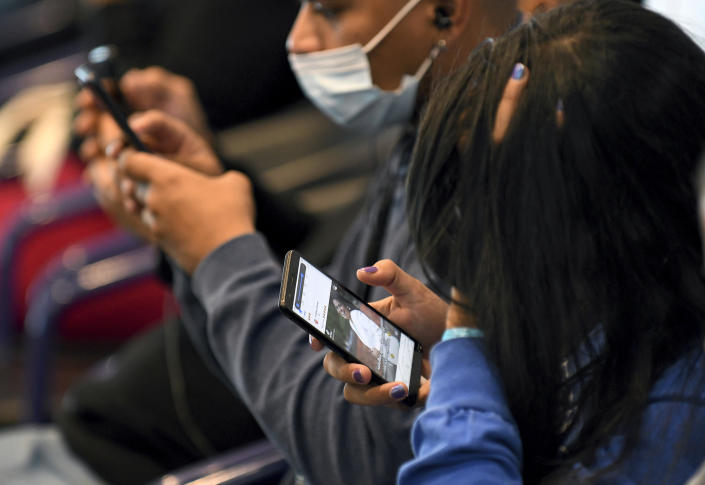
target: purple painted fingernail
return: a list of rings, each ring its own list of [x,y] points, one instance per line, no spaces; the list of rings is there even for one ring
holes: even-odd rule
[[[353,372],[353,376],[356,382],[357,382],[363,385],[364,381],[361,371],[359,369],[355,369]]]
[[[372,266],[368,267],[362,268],[359,270],[368,273],[374,273],[378,272],[378,268],[374,267],[375,266]]]
[[[562,98],[559,98],[556,109],[559,112],[563,112],[565,111],[564,102]]]
[[[521,80],[524,76],[525,75],[526,67],[521,63],[517,63],[514,68],[512,75],[513,80]]]
[[[399,400],[404,398],[407,396],[407,392],[403,385],[397,385],[391,389],[390,394],[391,398],[395,400]]]

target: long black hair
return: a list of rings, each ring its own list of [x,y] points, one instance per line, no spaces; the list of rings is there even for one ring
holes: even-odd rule
[[[705,334],[705,293],[693,181],[696,161],[705,144],[705,54],[675,24],[633,3],[619,0],[579,1],[547,13],[499,39],[481,45],[467,64],[437,88],[423,117],[408,184],[410,221],[420,255],[428,271],[461,291],[485,334],[487,354],[497,365],[524,442],[526,482],[534,482],[576,461],[589,462],[597,449],[616,433],[626,435],[625,455],[638,438],[640,418],[652,386],[666,368],[688,355],[697,355]],[[531,75],[503,141],[494,144],[492,135],[498,103],[516,62],[527,64]]]

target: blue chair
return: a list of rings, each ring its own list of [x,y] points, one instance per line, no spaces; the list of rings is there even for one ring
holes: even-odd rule
[[[166,287],[156,279],[155,270],[157,258],[155,249],[121,231],[116,231],[77,244],[65,250],[49,264],[44,277],[31,288],[25,326],[28,373],[26,408],[27,419],[32,422],[43,422],[48,418],[50,378],[53,344],[59,326],[73,328],[67,338],[123,340],[150,324],[160,322],[164,316],[165,298],[169,297]]]
[[[288,470],[288,465],[277,449],[269,441],[264,440],[231,451],[212,459],[203,461],[164,476],[151,485],[160,485],[215,484],[222,485],[276,485],[281,480]]]

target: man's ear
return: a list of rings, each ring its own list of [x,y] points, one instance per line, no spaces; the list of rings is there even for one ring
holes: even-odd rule
[[[467,22],[470,10],[469,5],[472,0],[432,0],[428,6],[428,11],[429,19],[432,23],[439,33],[439,38],[451,41],[462,33],[467,27]]]

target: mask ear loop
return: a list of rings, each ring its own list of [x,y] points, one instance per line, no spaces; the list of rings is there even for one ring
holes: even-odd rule
[[[447,44],[445,39],[440,39],[432,49],[428,57],[424,61],[414,75],[415,78],[420,81],[426,74],[438,56],[447,48]]]
[[[365,45],[362,49],[365,54],[368,54],[380,44],[389,34],[422,0],[410,0],[387,24],[382,30]]]

